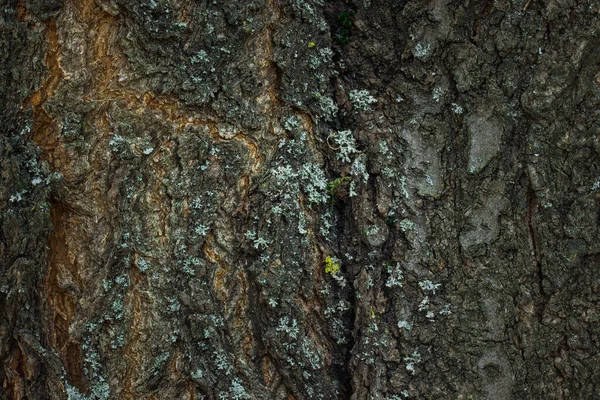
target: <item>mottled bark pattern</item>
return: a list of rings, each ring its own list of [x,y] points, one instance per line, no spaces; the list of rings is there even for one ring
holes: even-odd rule
[[[0,399],[22,399],[566,399],[600,398],[600,206],[600,3],[580,0],[405,1],[401,0],[0,0],[1,108],[0,167]]]

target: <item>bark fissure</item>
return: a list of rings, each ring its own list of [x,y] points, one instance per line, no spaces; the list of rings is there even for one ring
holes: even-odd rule
[[[542,262],[537,246],[537,239],[534,227],[534,216],[537,209],[537,199],[534,191],[530,188],[527,193],[527,205],[526,220],[528,235],[529,235],[528,239],[531,250],[531,256],[533,259],[535,266],[535,279],[539,294],[536,301],[536,314],[539,322],[542,323],[544,316],[544,309],[548,299],[544,287],[544,276]]]

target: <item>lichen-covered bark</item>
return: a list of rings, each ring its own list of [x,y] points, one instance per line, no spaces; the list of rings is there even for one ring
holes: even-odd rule
[[[599,242],[600,154],[600,4],[584,1],[510,1],[287,0],[207,1],[176,0],[0,0],[1,114],[0,157],[0,398],[13,399],[531,399],[594,398],[600,396],[600,246]]]

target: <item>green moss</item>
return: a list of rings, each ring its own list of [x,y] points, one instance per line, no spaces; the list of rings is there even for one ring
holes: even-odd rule
[[[324,262],[325,264],[325,272],[332,275],[336,273],[340,270],[340,266],[336,261],[335,259],[330,256],[327,256]]]
[[[350,181],[350,177],[341,177],[332,181],[327,184],[327,193],[333,198],[341,187],[345,184]]]

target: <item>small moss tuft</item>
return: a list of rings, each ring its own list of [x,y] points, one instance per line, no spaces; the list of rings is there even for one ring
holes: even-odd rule
[[[336,274],[340,269],[340,267],[336,260],[330,256],[327,256],[324,262],[325,264],[325,272],[332,275]]]

